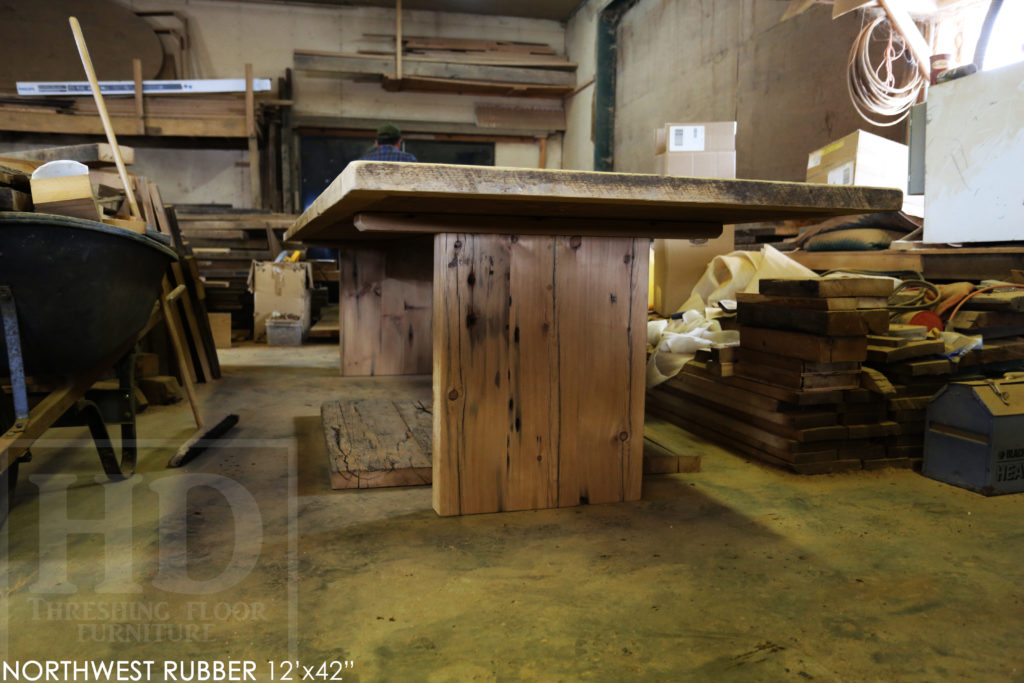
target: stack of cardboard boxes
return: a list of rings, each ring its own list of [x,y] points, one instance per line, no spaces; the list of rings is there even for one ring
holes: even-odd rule
[[[655,130],[655,172],[659,175],[698,177],[736,178],[735,138],[737,122],[669,123]],[[651,269],[650,305],[660,314],[667,316],[677,311],[688,297],[710,261],[717,255],[729,253],[734,250],[734,226],[725,226],[721,237],[710,239],[683,240],[655,239],[653,247]]]

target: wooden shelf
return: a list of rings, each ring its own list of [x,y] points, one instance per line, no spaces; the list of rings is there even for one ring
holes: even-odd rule
[[[262,104],[257,103],[252,117],[247,117],[245,99],[241,96],[188,94],[173,96],[143,96],[143,118],[145,135],[165,137],[196,137],[249,138],[252,134],[247,118],[259,119]],[[72,100],[71,106],[53,105],[34,99],[32,104],[0,103],[0,131],[93,135],[103,135],[104,131],[92,100],[88,98],[67,98]],[[107,105],[115,132],[118,136],[139,136],[139,116],[134,98],[108,97]]]

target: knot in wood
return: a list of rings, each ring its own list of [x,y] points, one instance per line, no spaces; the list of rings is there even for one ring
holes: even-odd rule
[[[582,242],[582,236],[571,236],[569,242],[571,249],[577,249],[581,246]]]
[[[458,390],[453,388],[449,392],[447,397],[451,400],[455,400],[459,397],[459,393]]]
[[[621,441],[625,441],[629,439],[629,433],[626,431],[621,431],[619,435],[619,440]]]

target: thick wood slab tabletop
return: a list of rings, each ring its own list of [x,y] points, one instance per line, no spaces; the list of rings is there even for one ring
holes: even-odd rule
[[[406,232],[474,232],[474,221],[494,232],[499,224],[502,232],[515,232],[519,224],[529,225],[533,234],[599,234],[623,236],[690,236],[718,234],[721,224],[892,211],[900,210],[902,199],[900,190],[770,181],[694,178],[633,174],[435,164],[353,161],[294,223],[285,238],[314,243],[385,237]],[[593,230],[572,231],[575,223],[594,225]],[[421,222],[419,228],[404,228],[412,216]],[[494,217],[490,220],[477,221],[477,217]]]

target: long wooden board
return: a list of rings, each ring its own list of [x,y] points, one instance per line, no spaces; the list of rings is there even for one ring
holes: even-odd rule
[[[737,308],[738,324],[750,326],[802,332],[819,335],[844,336],[851,336],[871,334],[885,334],[889,327],[889,313],[888,309],[831,311],[800,309],[748,302],[739,304]]]
[[[763,294],[775,296],[808,297],[888,297],[893,292],[893,280],[884,278],[856,278],[803,279],[764,279],[759,282],[759,291]]]
[[[64,159],[77,161],[91,167],[111,166],[115,164],[113,150],[108,143],[101,142],[53,147],[4,153],[6,157],[45,162]],[[130,165],[134,164],[134,148],[118,144],[125,165]]]
[[[897,190],[764,181],[711,179],[546,169],[517,169],[459,165],[356,161],[351,163],[294,223],[285,238],[325,242],[375,237],[372,233],[358,231],[353,222],[357,214],[371,212],[381,213],[617,219],[622,221],[621,236],[647,236],[643,221],[658,221],[715,224],[870,212],[899,209],[902,194]]]
[[[864,361],[867,357],[867,336],[829,337],[782,330],[740,326],[740,343],[742,347],[813,362],[833,362]]]
[[[323,403],[321,407],[321,417],[329,459],[331,486],[336,489],[385,487],[429,484],[431,480],[431,408],[418,401],[395,401],[384,399],[355,399]]]

